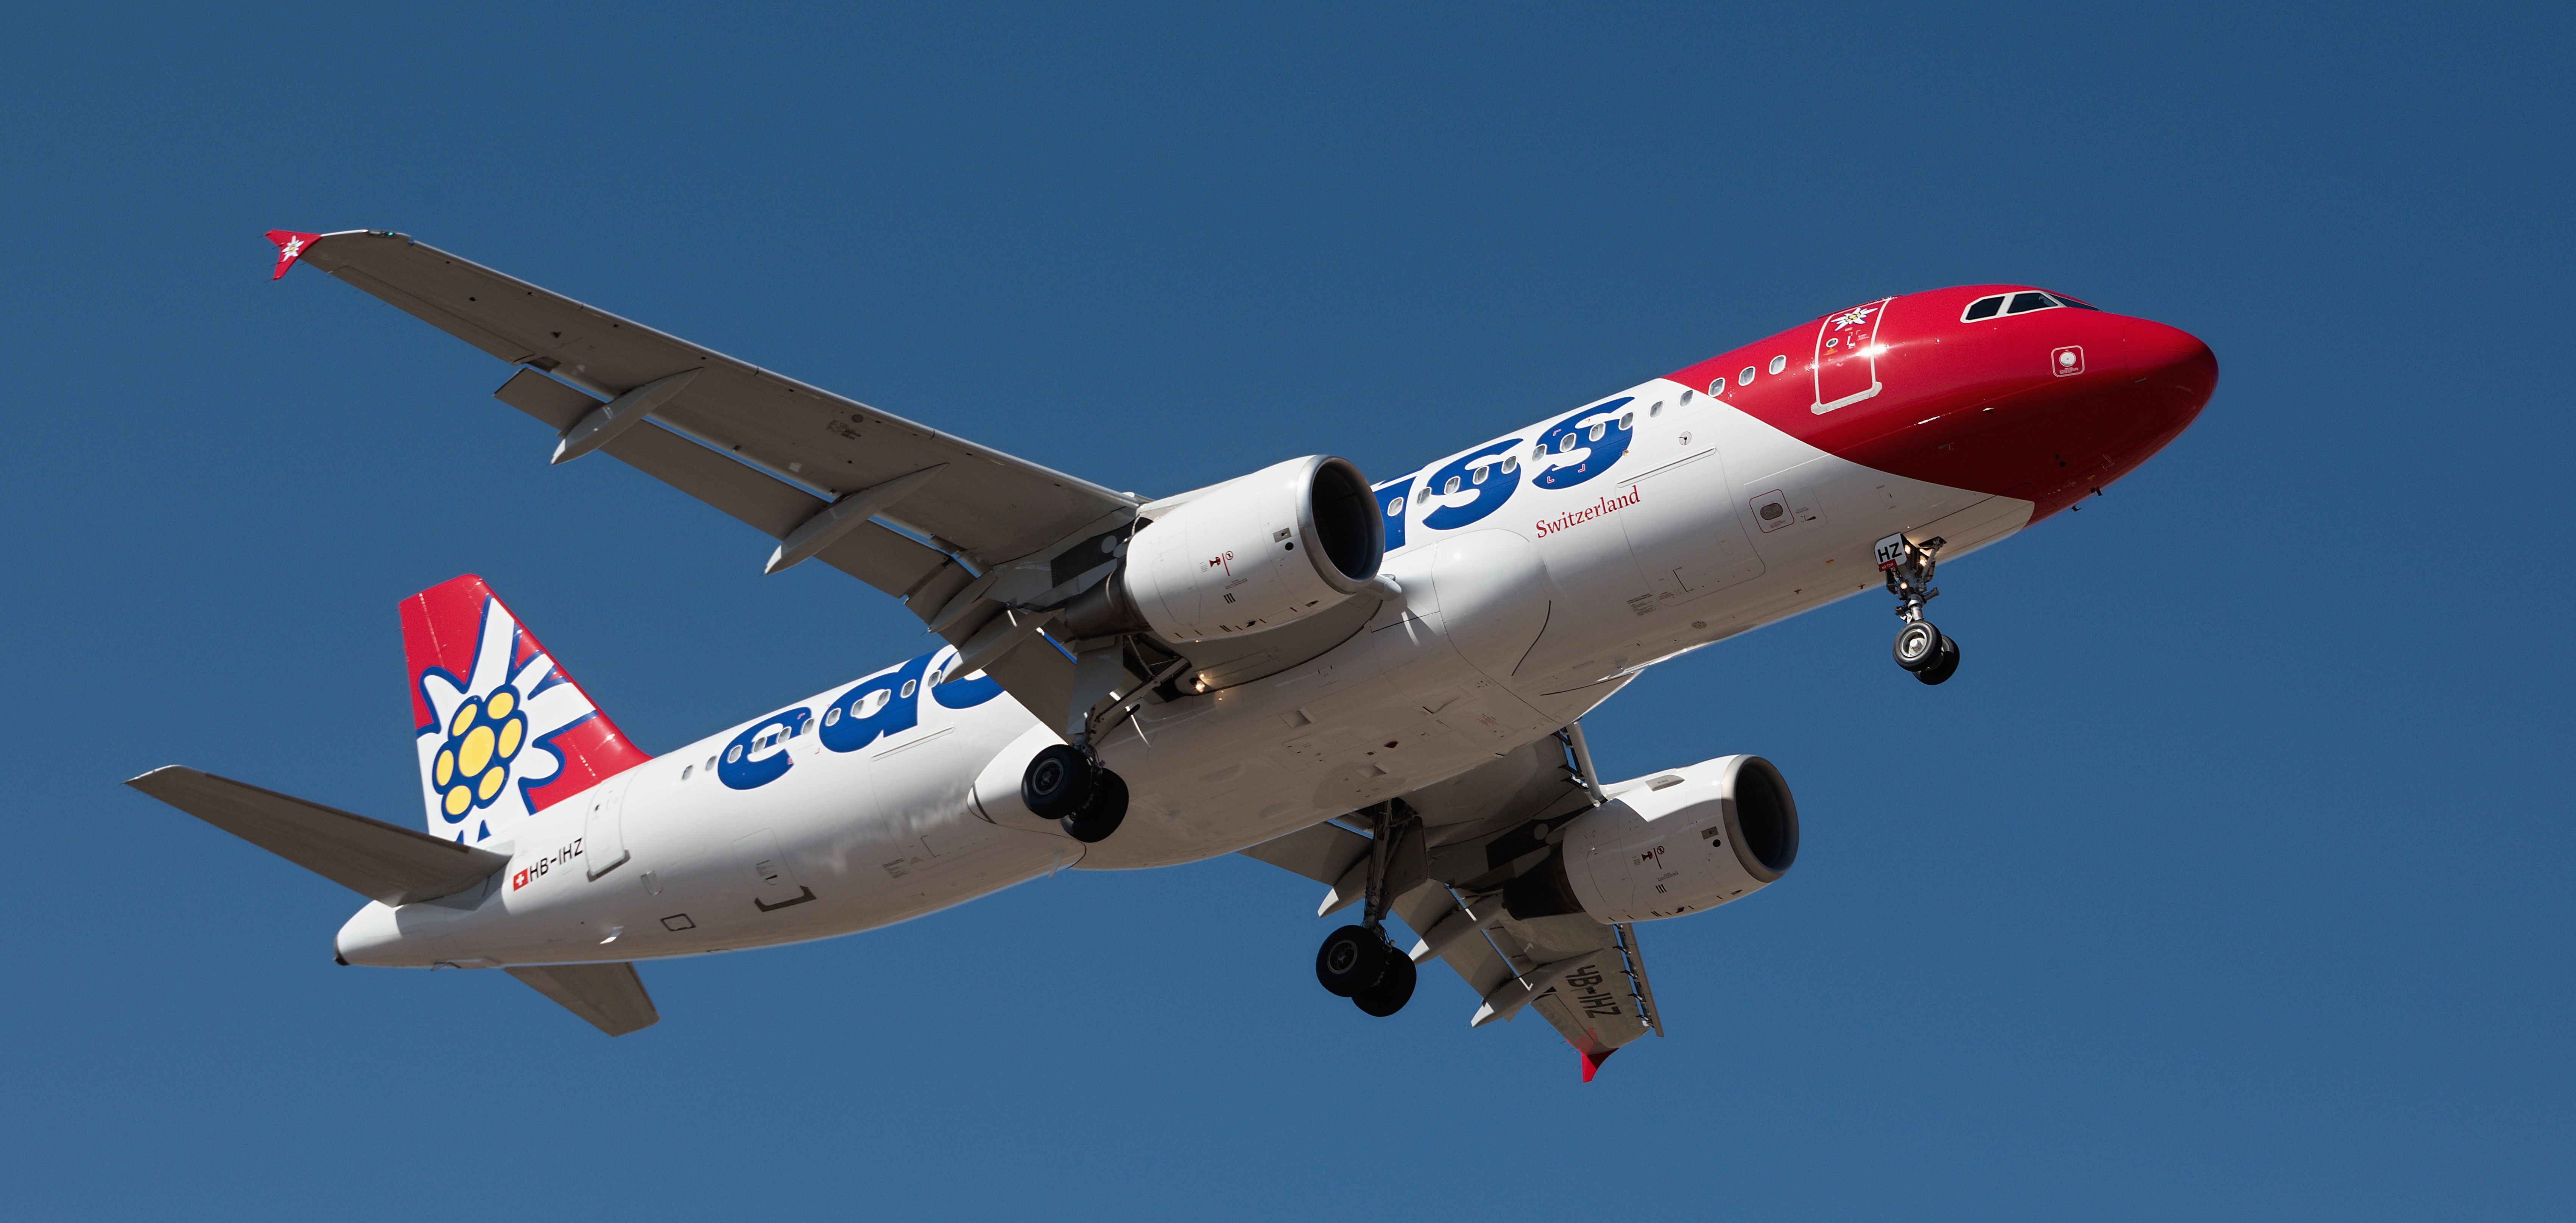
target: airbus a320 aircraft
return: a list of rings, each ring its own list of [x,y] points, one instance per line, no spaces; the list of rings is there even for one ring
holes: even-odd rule
[[[159,768],[129,784],[369,896],[334,941],[340,964],[504,969],[613,1036],[657,1022],[633,962],[826,938],[906,920],[1066,867],[1132,870],[1241,852],[1324,885],[1319,915],[1360,906],[1317,953],[1320,984],[1377,1017],[1405,1006],[1422,962],[1445,962],[1475,995],[1474,1027],[1535,1010],[1577,1049],[1586,1081],[1610,1053],[1662,1027],[1635,925],[1715,909],[1780,880],[1798,856],[1799,814],[1782,773],[1759,755],[1729,755],[1617,782],[1597,776],[1578,720],[1652,664],[1872,587],[1894,596],[1894,662],[1925,685],[1949,679],[1962,653],[1925,615],[1935,565],[2008,537],[2124,476],[2193,422],[2216,386],[2214,354],[2191,334],[2032,286],[1974,285],[1872,300],[1589,402],[1374,484],[1345,459],[1312,455],[1167,497],[1117,492],[757,368],[388,232],[276,233],[279,278],[300,259],[519,367],[495,395],[556,431],[555,463],[604,451],[772,536],[767,572],[817,560],[903,601],[945,645],[656,756],[639,751],[479,577],[459,577],[401,602],[425,833],[181,767]],[[1408,952],[1389,942],[1388,917],[1417,934]]]

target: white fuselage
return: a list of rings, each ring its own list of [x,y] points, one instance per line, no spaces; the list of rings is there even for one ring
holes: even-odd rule
[[[855,932],[922,915],[1063,867],[1128,869],[1188,862],[1234,851],[1464,773],[1564,727],[1651,663],[1880,584],[1871,544],[1896,531],[1945,537],[1944,561],[2012,533],[2030,520],[2031,503],[1910,480],[1850,463],[1660,378],[1581,410],[1464,451],[1381,487],[1381,508],[1401,496],[1383,569],[1403,590],[1348,639],[1302,664],[1256,679],[1141,707],[1097,746],[1132,792],[1127,820],[1109,840],[1086,846],[996,796],[1015,789],[1027,740],[1057,741],[1039,718],[985,681],[917,682],[949,665],[953,649],[916,659],[673,751],[536,814],[509,836],[510,866],[481,890],[395,909],[372,903],[342,929],[338,951],[351,964],[476,966],[637,959],[778,944]]]

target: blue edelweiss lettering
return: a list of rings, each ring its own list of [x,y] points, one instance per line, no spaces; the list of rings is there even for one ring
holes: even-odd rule
[[[1495,441],[1441,467],[1423,482],[1434,508],[1422,519],[1427,528],[1438,530],[1456,529],[1480,521],[1500,509],[1520,484],[1518,452],[1518,438]]]
[[[858,750],[880,739],[913,728],[918,722],[918,693],[929,664],[939,653],[934,651],[862,680],[840,694],[824,712],[820,739],[826,748],[839,754]]]
[[[928,694],[943,708],[957,710],[972,708],[985,703],[1002,694],[1003,690],[999,682],[982,672],[950,678],[948,674],[959,658],[952,649],[931,670],[926,681]]]
[[[736,790],[753,789],[777,780],[794,766],[788,749],[789,741],[801,734],[813,716],[810,710],[798,706],[757,721],[730,742],[719,757],[718,777],[726,787]]]
[[[1557,490],[1578,485],[1608,472],[1625,453],[1633,436],[1633,414],[1622,411],[1634,398],[1624,396],[1582,409],[1550,427],[1537,440],[1535,465],[1541,468],[1531,479],[1535,486]]]
[[[1408,518],[1407,505],[1415,479],[1409,475],[1400,479],[1376,486],[1374,492],[1382,512],[1385,550],[1390,553],[1405,547],[1405,529]]]

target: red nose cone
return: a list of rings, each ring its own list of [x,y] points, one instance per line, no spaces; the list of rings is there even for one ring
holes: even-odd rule
[[[2205,343],[2183,330],[2146,319],[2127,319],[2124,324],[2123,345],[2127,369],[2138,384],[2164,388],[2173,393],[2175,403],[2188,403],[2187,415],[2194,415],[2213,393],[2217,378],[2217,363],[2213,352]]]
[[[1672,379],[1812,445],[1867,467],[1947,486],[2032,502],[2034,522],[2091,495],[2151,457],[2192,422],[2215,390],[2218,365],[2208,346],[2184,330],[2107,312],[2035,289],[1981,284],[1868,302],[1675,373]]]
[[[1988,330],[1938,336],[1958,372],[1945,379],[1926,377],[1922,393],[1894,399],[1880,414],[1898,427],[1866,444],[1870,466],[1960,487],[2034,502],[2032,521],[2047,517],[2105,488],[2163,448],[2195,419],[2215,389],[2218,364],[2208,345],[2185,331],[2150,320],[2064,309],[2024,318],[2006,316]]]

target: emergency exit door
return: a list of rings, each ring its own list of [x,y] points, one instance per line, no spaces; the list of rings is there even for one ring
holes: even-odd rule
[[[621,775],[594,786],[589,796],[589,809],[586,815],[582,854],[585,862],[587,878],[595,881],[628,861],[631,855],[624,845],[622,835],[622,802],[628,779]]]

